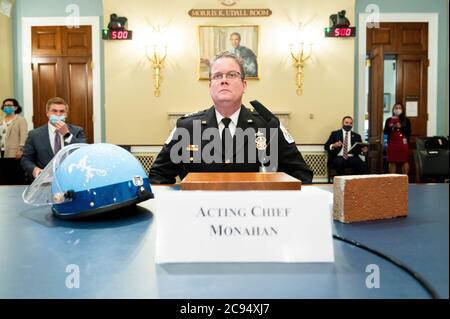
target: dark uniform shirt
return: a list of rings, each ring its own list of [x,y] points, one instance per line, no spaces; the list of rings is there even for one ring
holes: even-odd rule
[[[175,133],[172,139],[166,142],[151,168],[149,175],[150,182],[154,184],[171,184],[175,183],[175,179],[178,175],[182,179],[190,172],[256,172],[260,171],[261,164],[258,155],[253,156],[248,153],[252,151],[251,146],[255,142],[251,140],[250,149],[248,146],[249,142],[247,137],[242,147],[237,147],[233,154],[233,159],[231,163],[221,162],[206,162],[202,156],[200,160],[196,160],[207,144],[211,143],[211,137],[208,139],[201,138],[200,145],[195,144],[194,131],[194,121],[201,126],[201,135],[208,128],[216,128],[218,131],[218,126],[214,106],[206,110],[184,116],[178,119],[176,126],[177,128],[184,128],[189,134],[190,138],[189,145],[182,148],[189,150],[188,158],[178,163],[171,161],[171,151],[174,147],[178,149],[181,138]],[[298,150],[293,140],[287,139],[281,129],[277,127],[278,133],[278,160],[277,171],[286,173],[300,180],[305,184],[312,183],[313,173]],[[270,150],[270,138],[267,123],[257,112],[248,110],[245,106],[241,106],[237,127],[245,131],[246,129],[251,128],[257,133],[261,130],[266,133],[267,149]],[[256,146],[253,151],[258,154]],[[243,157],[243,161],[235,160]],[[256,161],[251,160],[256,157]]]

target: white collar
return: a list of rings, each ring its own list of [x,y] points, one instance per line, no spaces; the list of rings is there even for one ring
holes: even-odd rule
[[[48,123],[49,131],[51,134],[55,134],[56,130],[56,127],[49,122]]]
[[[342,130],[343,134],[344,137],[345,135],[347,132],[347,131],[346,132],[343,128]],[[349,133],[351,133],[353,131],[351,130],[349,131],[348,132]]]
[[[237,127],[237,124],[241,108],[240,106],[237,111],[232,114],[229,118],[230,118],[232,123]],[[218,125],[220,124],[223,118],[225,118],[224,116],[217,111],[217,109],[215,110],[216,116],[216,117]]]

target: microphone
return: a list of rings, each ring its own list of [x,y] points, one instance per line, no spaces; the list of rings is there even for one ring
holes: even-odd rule
[[[276,128],[274,127],[279,127],[280,123],[279,119],[272,113],[262,104],[257,100],[252,100],[254,101],[250,101],[250,103],[254,108],[268,124],[272,124],[268,127]]]

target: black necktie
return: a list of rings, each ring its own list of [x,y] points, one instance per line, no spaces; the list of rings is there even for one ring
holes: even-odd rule
[[[225,126],[222,132],[222,137],[221,135],[222,143],[222,156],[225,163],[227,160],[231,160],[231,156],[233,147],[233,140],[229,127],[230,122],[231,124],[231,119],[229,118],[223,118],[221,121],[224,125]],[[228,151],[228,153],[225,152]]]

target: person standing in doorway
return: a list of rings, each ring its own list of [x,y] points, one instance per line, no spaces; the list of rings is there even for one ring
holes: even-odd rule
[[[397,165],[401,165],[402,173],[407,175],[409,172],[409,162],[408,158],[409,144],[409,140],[411,132],[411,125],[409,119],[406,117],[404,105],[400,103],[396,103],[393,107],[392,112],[392,116],[385,121],[384,132],[387,136],[387,159],[389,167],[389,173],[397,173]]]

